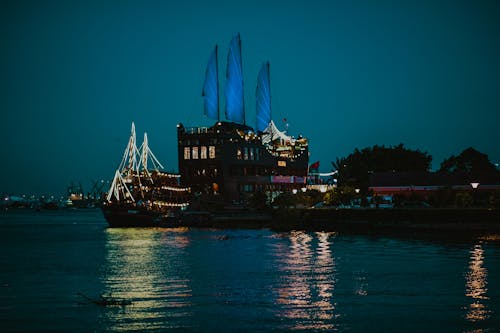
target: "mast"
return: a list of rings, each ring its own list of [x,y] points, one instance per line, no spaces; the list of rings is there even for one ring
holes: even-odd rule
[[[129,176],[133,174],[134,171],[138,171],[137,155],[139,155],[138,149],[136,145],[136,136],[135,125],[133,121],[132,123],[131,130],[129,140],[119,167],[120,172],[126,172]]]

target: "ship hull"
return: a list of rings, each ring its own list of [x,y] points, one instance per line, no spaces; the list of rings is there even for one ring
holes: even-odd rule
[[[101,207],[103,214],[109,226],[114,228],[118,227],[174,227],[179,225],[179,218],[175,216],[167,216],[157,211],[149,210],[144,208],[112,206]]]

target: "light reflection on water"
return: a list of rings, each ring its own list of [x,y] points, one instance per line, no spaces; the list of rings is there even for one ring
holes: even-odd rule
[[[153,229],[107,229],[106,256],[106,270],[103,275],[104,295],[132,300],[132,304],[121,309],[111,308],[106,308],[102,315],[110,331],[139,331],[187,327],[191,304],[190,300],[192,293],[189,284],[189,274],[178,274],[184,271],[182,259],[185,255],[184,250],[189,244],[189,239],[185,234],[186,230],[180,229],[169,230]]]
[[[31,212],[19,211],[0,214],[0,332],[168,332],[172,331],[197,332],[286,332],[290,331],[409,332],[496,332],[500,326],[500,238],[497,234],[461,240],[441,235],[427,237],[291,232],[278,233],[267,230],[139,229],[105,229],[101,213],[89,211]],[[133,305],[102,307],[82,299],[79,292],[96,299],[101,294],[127,298],[133,301]]]
[[[489,298],[487,294],[488,289],[487,286],[488,271],[484,265],[484,251],[482,242],[474,245],[470,252],[470,258],[468,270],[466,274],[466,296],[470,298],[471,303],[467,307],[466,319],[472,322],[476,322],[483,321],[489,318],[490,312],[485,302]]]
[[[366,315],[378,318],[393,315],[397,318],[406,318],[406,306],[434,309],[431,315],[446,307],[446,301],[428,298],[427,293],[419,290],[418,282],[428,286],[436,286],[436,298],[444,293],[447,281],[453,281],[453,276],[440,271],[432,260],[447,258],[456,265],[468,263],[465,275],[465,294],[463,281],[455,295],[463,297],[459,308],[465,304],[465,315],[458,315],[448,323],[457,327],[467,322],[472,331],[490,319],[494,311],[488,303],[488,271],[485,266],[485,242],[478,240],[465,258],[466,246],[458,256],[453,250],[441,252],[442,257],[437,256],[439,246],[400,242],[392,239],[372,240],[343,238],[336,233],[320,232],[311,233],[296,231],[286,233],[173,229],[106,229],[105,264],[101,276],[104,294],[131,300],[134,304],[124,307],[105,307],[101,312],[102,327],[111,332],[180,330],[191,331],[228,331],[240,327],[247,331],[259,330],[290,331],[342,331],[346,329],[356,331],[370,326],[361,322]],[[414,332],[427,326],[416,319]],[[381,321],[385,328],[396,327],[390,322]],[[434,280],[419,280],[430,273]],[[413,324],[406,324],[406,328],[411,330]],[[355,308],[369,311],[364,314]],[[439,315],[433,319],[439,321]]]
[[[278,316],[286,318],[291,325],[290,329],[311,330],[332,330],[336,328],[333,319],[338,316],[335,312],[336,303],[333,299],[336,280],[335,262],[330,247],[336,233],[319,232],[315,234],[317,238],[317,245],[312,244],[313,236],[304,232],[291,232],[289,236],[290,243],[289,248],[283,247],[277,248],[283,252],[276,253],[283,281],[277,286],[277,296],[276,303],[280,305]]]

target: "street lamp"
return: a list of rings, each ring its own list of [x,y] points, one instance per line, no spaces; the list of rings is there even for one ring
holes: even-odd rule
[[[307,189],[306,187],[302,187],[301,190],[301,191],[305,193]]]
[[[481,183],[475,182],[474,182],[470,183],[470,184],[472,188],[472,195],[473,205],[477,204],[476,203],[476,199],[475,197],[476,195],[475,190],[477,189],[480,184]]]
[[[360,193],[360,189],[358,188],[355,189],[356,194],[359,194]]]
[[[297,189],[292,189],[292,193],[295,194],[297,193]]]

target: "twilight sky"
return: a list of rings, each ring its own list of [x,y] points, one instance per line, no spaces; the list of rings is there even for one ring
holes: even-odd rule
[[[219,43],[221,88],[224,82],[227,51],[231,36],[240,31],[242,40],[247,124],[255,125],[255,88],[258,71],[263,61],[270,60],[273,119],[283,129],[283,118],[288,119],[290,135],[302,134],[310,139],[311,162],[321,160],[321,171],[330,171],[330,161],[367,146],[405,144],[408,148],[425,150],[432,155],[434,168],[445,158],[471,146],[489,155],[491,162],[500,162],[500,1],[260,1],[159,1],[15,1],[0,2],[0,135],[1,140],[0,193],[44,193],[63,194],[71,181],[80,181],[88,191],[92,180],[112,178],[128,139],[131,122],[135,121],[140,142],[144,131],[148,133],[151,148],[168,170],[177,170],[176,124],[181,121],[185,126],[210,125],[212,121],[204,117],[201,93],[206,63],[214,45]]]

